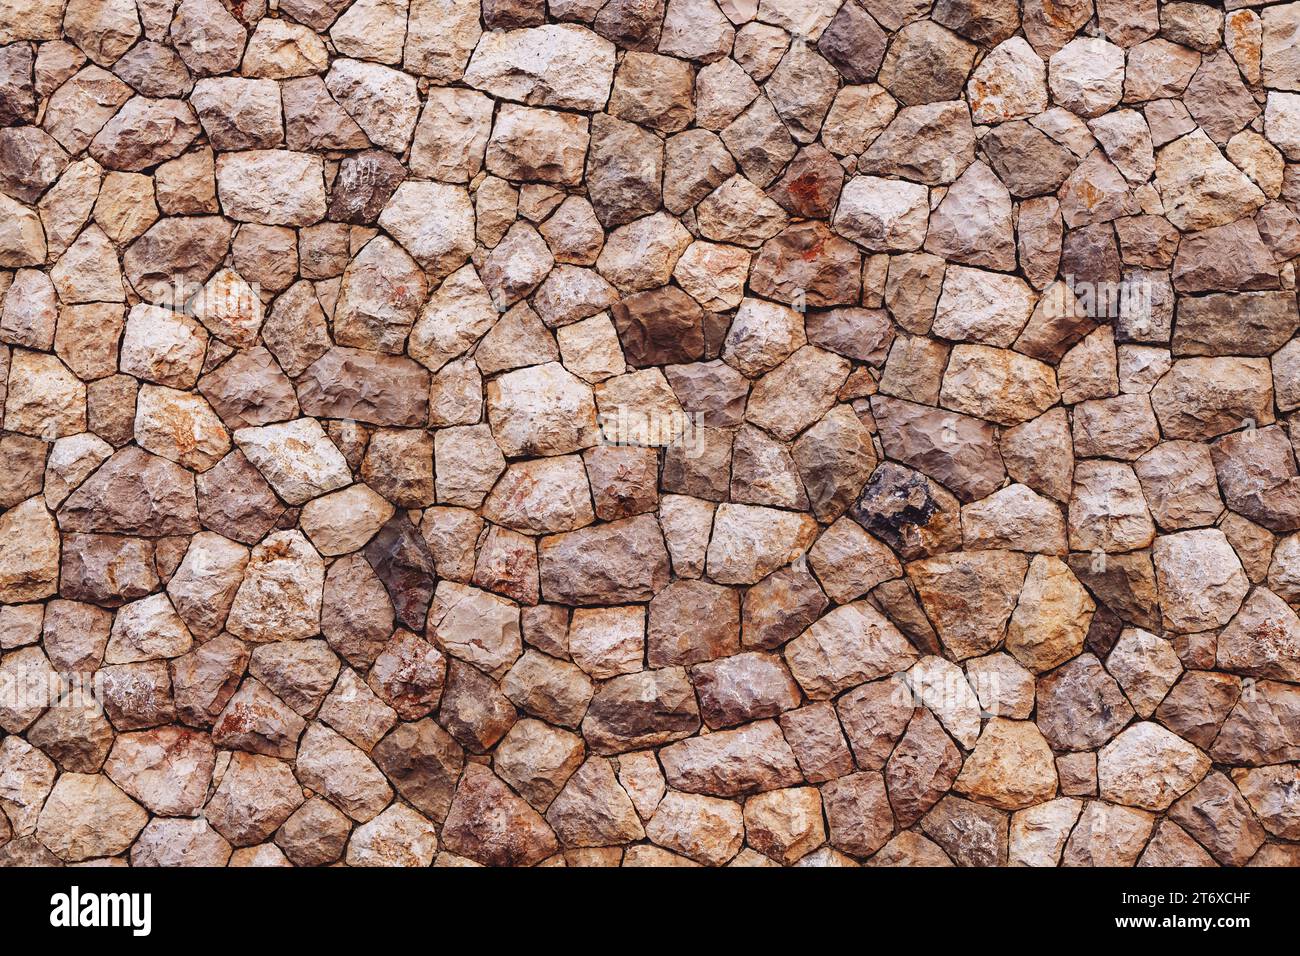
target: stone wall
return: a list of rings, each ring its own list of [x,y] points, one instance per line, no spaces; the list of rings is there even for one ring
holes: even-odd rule
[[[1300,3],[1028,0],[271,0],[3,0],[0,30],[0,863],[166,865],[969,865],[1300,864],[1300,484],[1291,435],[1300,392],[1295,256],[1300,255]]]

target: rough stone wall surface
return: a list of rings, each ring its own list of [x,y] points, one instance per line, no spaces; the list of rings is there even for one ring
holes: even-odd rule
[[[58,865],[1300,865],[1300,482],[1292,439],[1300,395],[1295,259],[1300,253],[1300,3],[1091,0],[172,0],[0,0],[0,863]]]

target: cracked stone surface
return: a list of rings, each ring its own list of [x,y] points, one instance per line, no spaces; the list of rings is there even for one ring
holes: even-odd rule
[[[1300,336],[1296,267],[1300,253],[1300,3],[1046,0],[280,0],[13,0],[0,8],[0,863],[167,865],[1276,865],[1300,859]]]

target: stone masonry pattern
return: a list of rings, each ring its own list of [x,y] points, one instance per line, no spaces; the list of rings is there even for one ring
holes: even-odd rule
[[[0,0],[0,863],[11,865],[408,866],[1300,866],[1300,314],[1300,3],[1106,0]]]

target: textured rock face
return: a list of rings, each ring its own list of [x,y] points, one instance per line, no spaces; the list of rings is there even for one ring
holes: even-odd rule
[[[1006,809],[1019,809],[1043,802],[1056,792],[1057,778],[1051,751],[1038,728],[1031,721],[1011,721],[995,717],[986,727],[955,783],[955,789],[975,801]]]
[[[72,862],[123,852],[129,847],[149,819],[148,813],[103,775],[64,774],[49,793],[36,824],[36,833],[41,842],[63,861]]]
[[[1098,781],[1102,798],[1113,802],[1155,811],[1163,810],[1194,785],[1210,768],[1209,758],[1183,739],[1156,724],[1142,722],[1127,729],[1100,751],[1098,762]]]
[[[0,3],[0,862],[172,865],[1275,865],[1300,860],[1294,764],[1300,760],[1300,326],[1295,269],[1300,259],[1300,4],[1254,0],[434,0],[10,0]],[[76,678],[100,690],[94,707],[48,697]]]
[[[442,843],[450,851],[485,865],[507,866],[534,865],[559,849],[555,833],[542,817],[488,769],[476,764],[468,764],[462,776],[442,831]]]

